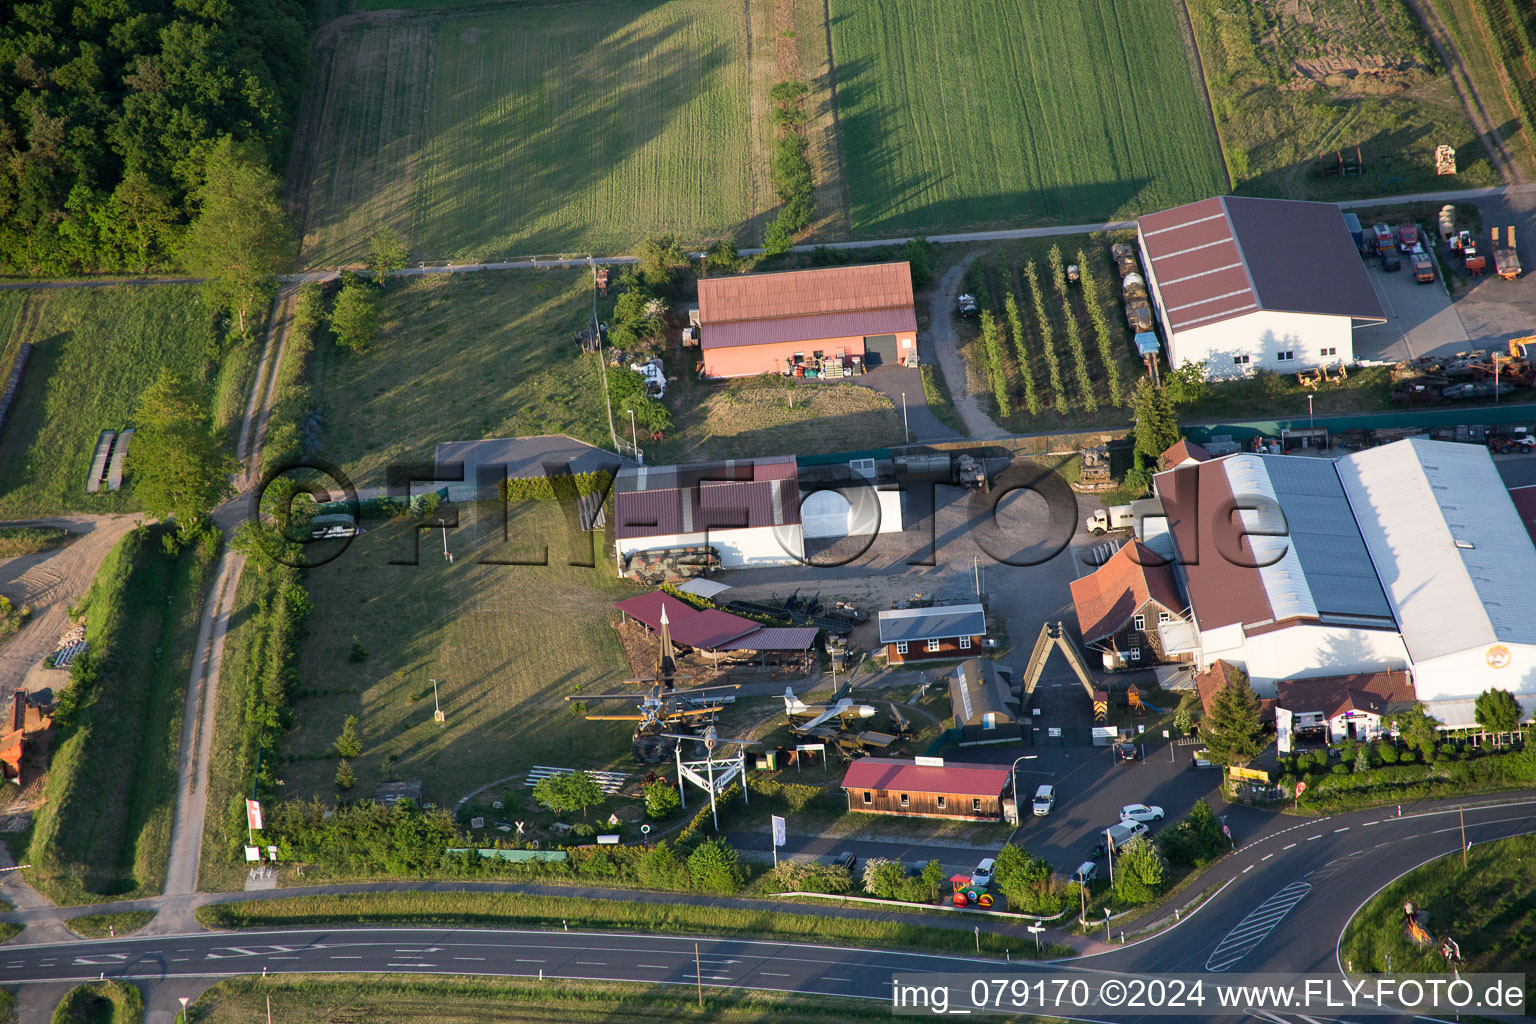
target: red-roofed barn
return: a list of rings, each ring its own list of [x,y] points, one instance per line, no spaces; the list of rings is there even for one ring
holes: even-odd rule
[[[908,363],[916,357],[916,324],[909,263],[888,263],[706,278],[699,281],[700,340],[705,376],[721,378],[785,372],[788,367],[823,357],[859,358],[867,365]]]
[[[1221,196],[1140,217],[1137,233],[1171,365],[1204,364],[1213,379],[1238,377],[1263,369],[1284,372],[1354,363],[1352,330],[1357,325],[1386,322],[1381,305],[1339,209],[1335,204],[1229,196]]]
[[[896,815],[982,821],[999,821],[1003,818],[1002,799],[1010,787],[1010,766],[948,762],[941,758],[918,758],[913,761],[866,756],[851,764],[842,783],[851,810]]]

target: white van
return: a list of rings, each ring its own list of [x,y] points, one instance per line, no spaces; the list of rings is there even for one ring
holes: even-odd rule
[[[1084,861],[1070,876],[1071,881],[1087,886],[1097,878],[1097,864],[1092,861]]]
[[[1055,799],[1054,786],[1042,783],[1036,790],[1033,800],[1033,813],[1037,816],[1046,816],[1053,810]]]

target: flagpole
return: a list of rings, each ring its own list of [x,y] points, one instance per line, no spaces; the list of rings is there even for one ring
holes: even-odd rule
[[[777,869],[777,839],[772,816],[770,816],[770,843],[773,853],[773,858],[774,868]]]

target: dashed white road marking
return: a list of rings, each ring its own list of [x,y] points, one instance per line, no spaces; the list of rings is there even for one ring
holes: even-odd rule
[[[1252,869],[1253,865],[1249,864],[1250,865],[1245,866],[1242,873],[1246,873]]]
[[[1288,850],[1298,845],[1295,841],[1283,847],[1283,850]]]
[[[1314,841],[1323,837],[1320,833],[1319,835],[1315,835],[1311,837],[1309,837],[1307,841]]]
[[[482,961],[486,959],[483,957],[461,957],[457,956],[452,958],[457,961]]]
[[[1261,862],[1272,858],[1275,855],[1272,853],[1270,853],[1261,858]]]
[[[763,971],[757,972],[764,976],[785,977],[789,977],[790,975],[783,973]]]
[[[1344,832],[1349,830],[1349,826],[1338,828],[1334,830],[1335,834]]]
[[[361,959],[361,956],[351,955],[331,955],[330,959]]]
[[[638,964],[635,967],[649,969],[668,969],[666,965]]]
[[[1380,821],[1372,821],[1368,822],[1362,823],[1362,827],[1366,827],[1375,825],[1380,823]]]

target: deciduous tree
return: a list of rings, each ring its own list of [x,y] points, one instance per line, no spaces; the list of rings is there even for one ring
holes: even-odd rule
[[[1515,731],[1519,726],[1522,715],[1521,706],[1511,692],[1497,688],[1490,688],[1479,695],[1474,701],[1474,713],[1476,721],[1484,730],[1494,733],[1507,733]]]
[[[333,305],[330,316],[330,329],[337,343],[354,352],[364,351],[376,336],[379,326],[380,303],[378,292],[352,275],[344,281]]]
[[[601,803],[604,799],[604,793],[594,778],[585,771],[578,770],[573,772],[553,774],[542,779],[535,785],[533,795],[537,801],[558,814],[570,811],[580,811],[584,818],[588,809]]]
[[[196,195],[198,213],[188,230],[181,253],[188,270],[205,278],[211,307],[233,314],[241,334],[248,334],[252,314],[270,300],[276,289],[276,275],[290,264],[297,244],[291,222],[280,200],[280,183],[251,148],[240,145],[227,136],[210,148],[204,166],[201,186]]]
[[[369,240],[369,249],[366,265],[375,282],[382,287],[391,273],[404,268],[407,264],[408,251],[404,242],[392,228],[385,227],[376,231]]]
[[[164,368],[138,400],[138,429],[127,452],[127,467],[133,478],[134,491],[147,513],[160,518],[175,518],[185,531],[213,509],[229,493],[228,475],[235,469],[235,461],[214,438],[206,400],[196,387]]]

